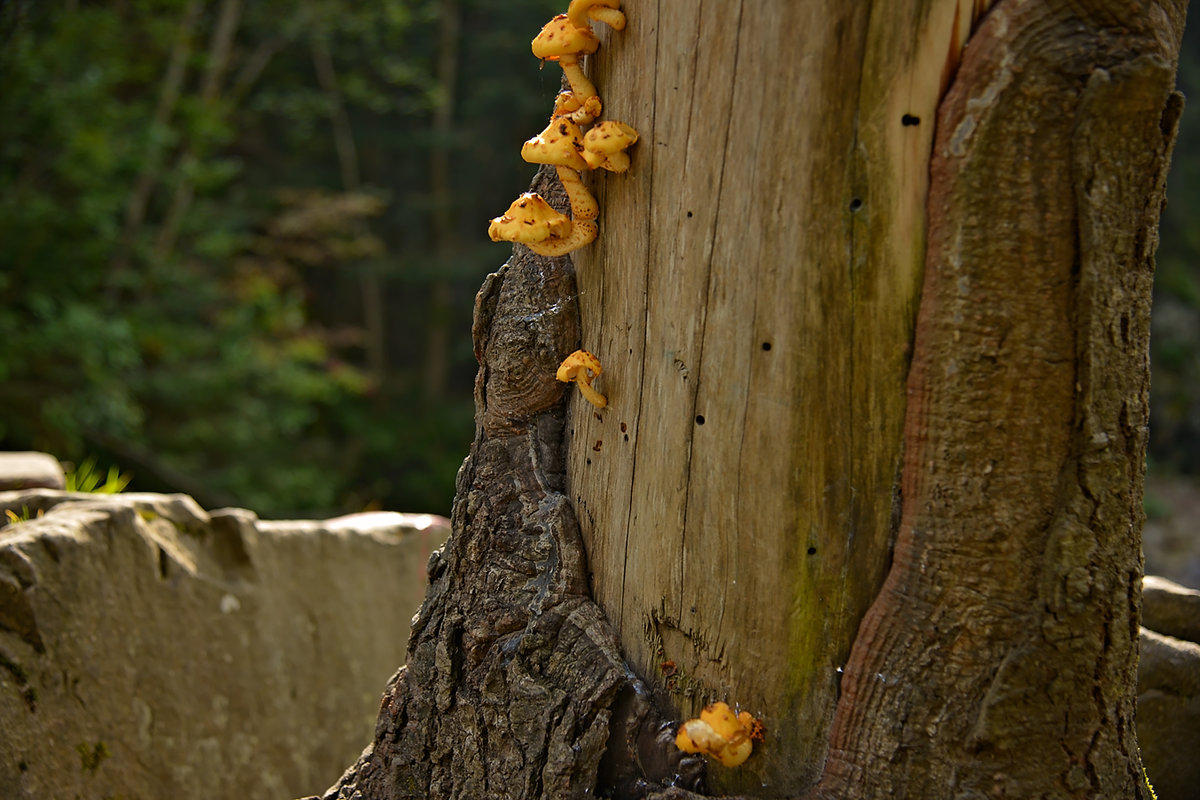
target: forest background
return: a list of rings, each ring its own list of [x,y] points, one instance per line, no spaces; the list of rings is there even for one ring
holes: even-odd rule
[[[205,507],[238,505],[268,517],[321,517],[373,508],[449,514],[456,472],[473,437],[472,299],[484,276],[504,263],[509,248],[488,242],[485,225],[526,188],[535,169],[518,158],[521,143],[541,130],[559,86],[558,70],[539,70],[527,43],[566,0],[415,0],[252,2],[241,0],[0,0],[0,450],[42,449],[77,465],[90,458],[128,473],[133,490],[189,492]],[[1184,38],[1178,87],[1193,100],[1183,114],[1161,227],[1152,325],[1151,472],[1200,476],[1200,24],[1193,20]]]

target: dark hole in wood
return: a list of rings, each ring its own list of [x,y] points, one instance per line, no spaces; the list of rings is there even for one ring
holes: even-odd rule
[[[920,124],[920,117],[906,113],[902,116],[901,121],[902,125],[907,127],[912,126],[916,126]]]
[[[701,425],[705,424],[705,419],[703,415],[697,415],[695,419],[697,425]]]
[[[849,204],[849,208],[851,212],[855,212],[861,208],[864,202],[859,198],[853,198]]]

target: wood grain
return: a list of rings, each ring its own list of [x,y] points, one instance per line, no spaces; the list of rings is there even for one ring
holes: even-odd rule
[[[775,796],[809,787],[823,762],[838,680],[859,620],[882,582],[893,530],[908,354],[924,253],[924,210],[934,111],[982,4],[969,2],[631,2],[626,31],[606,35],[591,65],[608,117],[630,123],[642,133],[629,174],[594,178],[602,209],[600,238],[577,258],[584,346],[601,357],[609,409],[601,413],[576,402],[570,418],[570,490],[587,542],[595,596],[617,626],[629,659],[686,716],[716,697],[738,704],[766,720],[771,743],[736,772],[714,770],[716,788]],[[663,662],[679,671],[665,680]]]

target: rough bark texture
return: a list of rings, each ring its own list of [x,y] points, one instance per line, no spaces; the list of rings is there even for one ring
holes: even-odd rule
[[[566,494],[563,429],[568,388],[554,379],[556,367],[579,344],[578,301],[570,258],[541,258],[518,244],[508,264],[487,279],[476,300],[474,339],[480,367],[476,383],[477,431],[470,455],[459,472],[450,542],[429,561],[431,587],[411,633],[407,663],[386,687],[374,742],[325,796],[326,800],[369,798],[571,798],[596,795],[639,797],[665,781],[695,786],[704,768],[697,757],[683,758],[650,702],[645,685],[624,665],[616,638],[599,607],[590,600],[582,541]],[[533,188],[563,211],[567,203],[552,170],[543,171]]]
[[[909,385],[901,528],[892,571],[860,630],[845,675],[821,797],[1147,797],[1133,726],[1141,572],[1142,483],[1147,419],[1149,307],[1157,224],[1180,99],[1171,93],[1183,19],[1182,3],[1109,4],[1005,2],[997,4],[968,45],[960,71],[940,110],[932,170],[927,267]]]

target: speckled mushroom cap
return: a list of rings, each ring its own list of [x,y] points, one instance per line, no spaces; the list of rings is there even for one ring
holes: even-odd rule
[[[566,117],[554,117],[541,133],[525,142],[521,150],[521,156],[526,162],[568,167],[578,170],[585,169],[589,166],[583,154],[584,135],[578,125]]]
[[[532,42],[532,53],[541,60],[558,60],[564,57],[577,58],[582,55],[594,53],[599,46],[599,41],[589,27],[580,28],[571,23],[565,14],[560,14],[551,19]]]
[[[604,121],[589,130],[584,138],[583,145],[583,158],[592,170],[600,167],[616,172],[625,172],[629,166],[629,158],[623,151],[638,140],[638,132],[627,124],[617,121]]]
[[[502,241],[519,242],[527,244],[541,242],[554,237],[565,237],[570,233],[572,225],[571,220],[551,207],[542,197],[534,193],[524,193],[517,198],[503,215],[492,219],[488,231],[491,241]]]

